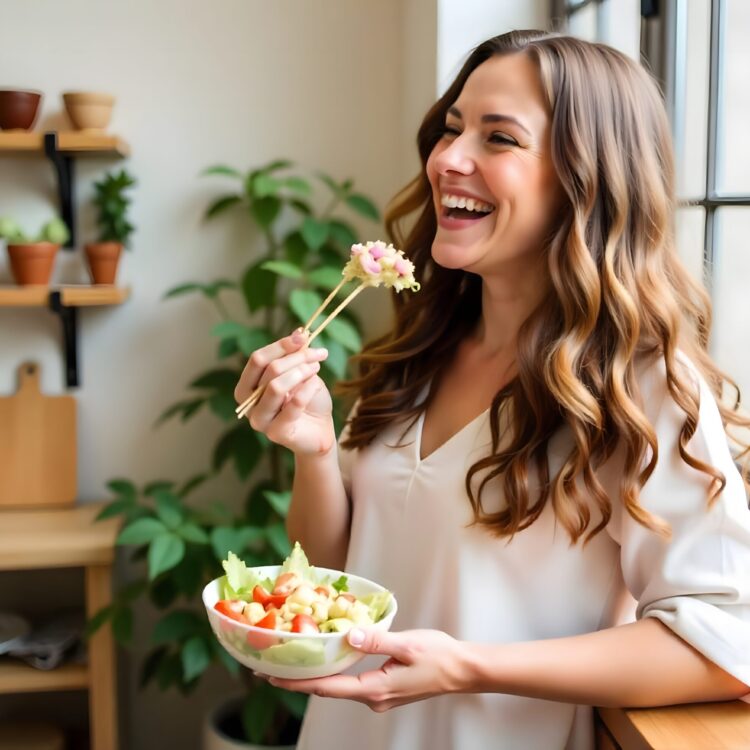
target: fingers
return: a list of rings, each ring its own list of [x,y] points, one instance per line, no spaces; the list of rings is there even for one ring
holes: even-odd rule
[[[326,697],[335,698],[343,698],[365,702],[370,702],[372,698],[373,686],[370,680],[362,680],[368,673],[362,675],[336,675],[329,677],[314,679],[291,680],[272,677],[268,681],[273,685],[288,690]],[[380,674],[376,673],[376,677]]]
[[[296,419],[302,415],[311,401],[325,384],[320,378],[314,377],[310,377],[295,389],[289,396],[286,403],[282,408],[283,415],[291,420]]]
[[[405,664],[410,664],[413,660],[413,650],[410,645],[409,637],[401,633],[387,631],[375,628],[362,629],[353,627],[347,634],[347,639],[350,645],[358,650],[371,654],[377,654],[388,655]]]
[[[291,334],[255,351],[248,360],[234,392],[235,399],[240,403],[253,391],[258,384],[265,369],[270,363],[288,354],[301,350],[307,341],[307,336],[298,329]]]
[[[320,369],[320,362],[315,361],[298,365],[280,375],[269,382],[260,400],[252,410],[250,414],[250,425],[257,431],[266,432],[272,420],[276,418],[280,411],[287,403],[290,392],[302,383],[314,377]],[[296,394],[291,396],[292,399],[297,398]]]

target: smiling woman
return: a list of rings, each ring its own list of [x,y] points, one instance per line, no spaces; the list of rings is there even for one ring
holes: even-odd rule
[[[356,400],[337,452],[331,438],[330,401],[313,376],[290,392],[291,405],[262,415],[295,452],[296,474],[287,528],[316,561],[379,581],[399,600],[398,632],[349,631],[349,643],[370,655],[354,673],[304,681],[273,680],[274,684],[313,694],[300,739],[300,750],[346,745],[363,750],[591,749],[594,740],[590,706],[647,706],[736,698],[748,692],[750,640],[750,519],[745,488],[728,443],[727,426],[750,426],[747,417],[719,402],[726,379],[705,351],[711,313],[705,293],[690,278],[677,257],[673,236],[673,170],[668,123],[658,89],[645,69],[612,48],[533,30],[502,35],[477,46],[446,93],[427,113],[418,135],[422,172],[392,205],[388,230],[414,263],[423,289],[411,298],[394,296],[395,325],[359,355],[360,377],[342,385]],[[300,366],[298,346],[285,338],[258,355],[280,374]],[[324,451],[306,451],[300,436],[313,433]],[[418,211],[409,235],[401,237],[399,220]]]

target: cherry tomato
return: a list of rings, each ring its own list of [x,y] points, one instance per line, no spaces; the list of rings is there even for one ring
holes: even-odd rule
[[[277,595],[269,594],[262,585],[256,585],[253,590],[253,601],[258,602],[266,609],[270,606],[278,608],[283,604],[287,597],[287,594]]]
[[[246,642],[255,650],[261,651],[279,643],[279,639],[275,636],[271,634],[260,633],[251,630],[247,633]],[[277,621],[277,616],[275,611],[271,611],[262,619],[255,624],[255,627],[273,630],[276,629]]]
[[[215,609],[222,614],[234,620],[247,624],[249,620],[241,613],[245,603],[238,600],[220,600],[215,605]],[[242,605],[241,607],[237,605]]]
[[[320,632],[318,625],[310,615],[300,613],[295,616],[292,621],[292,627],[291,632],[296,633],[316,633]]]
[[[293,592],[301,582],[298,576],[294,573],[283,573],[277,579],[273,591],[273,595],[282,595],[287,596]]]

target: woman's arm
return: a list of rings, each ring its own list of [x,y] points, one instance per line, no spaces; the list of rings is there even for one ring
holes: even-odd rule
[[[347,554],[350,528],[350,507],[339,467],[336,441],[326,454],[318,456],[296,454],[292,498],[286,521],[287,534],[292,542],[299,541],[313,565],[343,570]]]
[[[472,692],[503,692],[550,700],[590,705],[634,707],[735,699],[750,692],[750,688],[723,670],[677,636],[657,619],[650,617],[633,623],[579,636],[513,644],[490,645],[466,644],[466,681]]]

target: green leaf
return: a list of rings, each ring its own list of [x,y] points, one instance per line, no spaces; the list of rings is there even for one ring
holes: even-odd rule
[[[348,583],[348,579],[346,575],[341,575],[337,580],[332,583],[332,587],[339,593],[343,592],[347,592],[349,590]]]
[[[146,687],[154,678],[164,657],[169,652],[165,645],[151,651],[145,659],[142,665],[140,673],[139,684],[141,688]]]
[[[193,476],[184,483],[177,492],[179,496],[184,498],[208,479],[210,475],[205,472]]]
[[[239,322],[228,320],[230,321],[223,321],[215,325],[210,331],[210,335],[219,337],[220,338],[236,338],[245,333],[249,328],[245,325]]]
[[[182,523],[184,516],[184,510],[178,497],[170,492],[159,490],[155,495],[156,511],[158,516],[161,520],[169,529],[173,530]]]
[[[374,204],[365,196],[360,194],[350,194],[345,200],[348,206],[361,215],[374,221],[380,221],[380,215],[378,210]]]
[[[292,549],[283,523],[278,523],[267,527],[265,531],[267,539],[273,548],[282,558],[286,558],[290,553]]]
[[[113,616],[115,609],[115,605],[109,605],[95,612],[94,616],[89,619],[86,625],[85,634],[87,638],[91,637],[101,627]]]
[[[197,544],[209,544],[209,539],[208,534],[199,526],[196,524],[188,521],[177,528],[177,533],[186,541]]]
[[[97,521],[102,520],[126,513],[134,506],[129,500],[117,500],[107,504],[99,513],[96,517]]]
[[[239,675],[240,669],[240,665],[220,644],[217,639],[212,639],[210,643],[215,656],[219,659],[231,675],[235,676]]]
[[[184,681],[189,681],[201,675],[211,662],[211,655],[205,639],[199,636],[194,636],[187,641],[184,645],[181,653]]]
[[[260,226],[264,229],[268,229],[277,217],[281,209],[282,204],[278,198],[271,196],[258,198],[251,203],[250,209],[252,215]]]
[[[174,486],[174,481],[159,479],[148,483],[143,490],[143,494],[149,497],[154,497],[161,492],[170,492]]]
[[[269,163],[265,166],[260,169],[259,171],[268,173],[288,168],[293,166],[293,162],[283,159],[274,160]]]
[[[252,187],[254,195],[258,198],[264,198],[268,196],[276,196],[283,183],[279,180],[266,173],[261,172],[255,176],[252,182]]]
[[[275,301],[275,294],[278,275],[261,268],[263,260],[250,267],[242,279],[242,289],[248,309],[252,313],[262,308],[272,306]]]
[[[148,593],[149,597],[157,608],[164,609],[172,605],[179,595],[179,590],[173,575],[167,577],[163,577],[151,583]],[[145,547],[141,549],[148,551]]]
[[[117,599],[122,602],[129,603],[133,601],[141,595],[146,590],[148,583],[144,578],[131,583],[119,590],[117,594]]]
[[[301,234],[308,246],[312,250],[316,250],[320,248],[326,240],[329,234],[330,228],[328,222],[319,221],[311,217],[306,217],[303,222],[301,229]]]
[[[312,189],[309,182],[302,178],[293,176],[287,178],[282,181],[284,186],[301,195],[311,195]]]
[[[276,694],[278,699],[289,711],[292,715],[299,719],[303,717],[308,703],[309,697],[307,694],[288,691],[281,689],[277,689],[278,691]]]
[[[330,220],[330,238],[348,252],[353,244],[358,243],[357,235],[353,228],[347,223],[336,220]]]
[[[288,261],[298,267],[303,267],[306,258],[309,252],[308,246],[300,232],[296,231],[291,233],[283,241],[285,255]]]
[[[296,210],[300,213],[305,216],[310,216],[313,212],[311,206],[307,202],[297,199],[290,199],[288,202],[290,206]]]
[[[204,286],[203,289],[204,293],[208,298],[213,299],[218,297],[220,291],[224,289],[236,289],[238,284],[224,279],[220,279]]]
[[[137,519],[128,525],[122,530],[117,538],[117,544],[126,545],[139,545],[149,543],[161,534],[165,533],[167,529],[163,523],[155,518],[149,517]]]
[[[187,293],[198,291],[203,291],[203,285],[191,282],[179,285],[170,289],[164,294],[163,299],[166,299],[186,294]]]
[[[322,333],[318,338],[319,346],[327,348],[328,352],[328,356],[322,363],[323,367],[329,370],[338,379],[345,379],[348,362],[348,354],[341,344]]]
[[[256,465],[260,457],[262,450],[254,431],[247,428],[246,424],[240,424],[225,433],[220,439],[215,448],[213,458],[213,469],[218,472],[230,458],[234,459],[235,466],[241,478],[246,478]]]
[[[183,422],[196,413],[205,401],[205,398],[200,398],[187,400],[176,403],[166,409],[158,418],[155,423],[156,426],[179,414]]]
[[[112,619],[112,633],[117,642],[122,645],[127,645],[130,641],[132,637],[133,625],[133,613],[131,607],[118,607]]]
[[[182,670],[181,661],[178,654],[174,653],[169,653],[162,658],[157,669],[156,678],[158,686],[161,690],[165,690],[172,685],[180,686],[182,683]]]
[[[308,273],[308,281],[314,285],[329,291],[335,288],[342,280],[342,272],[340,267],[328,266],[321,266]]]
[[[239,530],[231,527],[215,527],[210,533],[210,540],[212,549],[217,560],[224,561],[227,557],[229,552],[231,551],[240,556],[244,550],[244,540]]]
[[[270,332],[265,328],[249,328],[245,332],[238,340],[239,347],[243,354],[249,356],[255,351],[273,342],[274,338]]]
[[[152,635],[152,642],[155,646],[172,642],[185,640],[204,631],[205,625],[205,613],[201,616],[190,610],[175,610],[164,616],[155,626]]]
[[[291,491],[282,492],[278,492],[270,490],[266,490],[263,494],[273,509],[282,517],[286,517],[291,501],[292,494]]]
[[[351,352],[358,352],[362,346],[362,342],[359,333],[353,324],[340,316],[339,316],[329,322],[326,330],[330,338],[336,340]]]
[[[128,502],[135,502],[137,495],[137,491],[135,485],[127,479],[113,479],[108,482],[106,486],[121,499]]]
[[[204,169],[200,174],[204,176],[209,175],[219,175],[232,177],[242,179],[243,177],[242,173],[231,167],[224,165],[215,165]]]
[[[233,392],[235,386],[241,373],[235,370],[227,369],[218,369],[204,373],[190,383],[190,388],[198,388]]]
[[[319,171],[316,175],[320,180],[326,184],[335,196],[340,197],[342,190],[340,186],[336,182],[333,178],[326,174]]]
[[[161,573],[171,569],[181,561],[185,552],[185,545],[182,539],[172,532],[162,534],[154,539],[150,546],[148,555],[149,573],[149,577],[152,581]]]
[[[264,270],[270,271],[284,277],[295,279],[300,279],[303,275],[301,268],[289,262],[283,261],[276,261],[273,260],[264,262],[261,266]]]
[[[217,358],[221,360],[225,359],[239,352],[238,344],[236,339],[227,338],[220,341],[217,351]]]
[[[218,417],[224,421],[229,421],[236,420],[236,414],[235,412],[236,402],[232,395],[225,393],[216,393],[209,398],[209,406],[212,412]]]
[[[275,715],[275,703],[272,686],[264,682],[259,682],[257,686],[248,696],[243,706],[241,717],[244,731],[250,743],[265,744],[265,739]]]
[[[294,289],[289,296],[289,306],[299,321],[305,324],[315,312],[323,302],[322,297],[315,291],[303,289]]]
[[[204,215],[204,219],[207,220],[211,219],[220,214],[241,201],[241,196],[234,194],[223,196],[217,199],[210,204]]]

